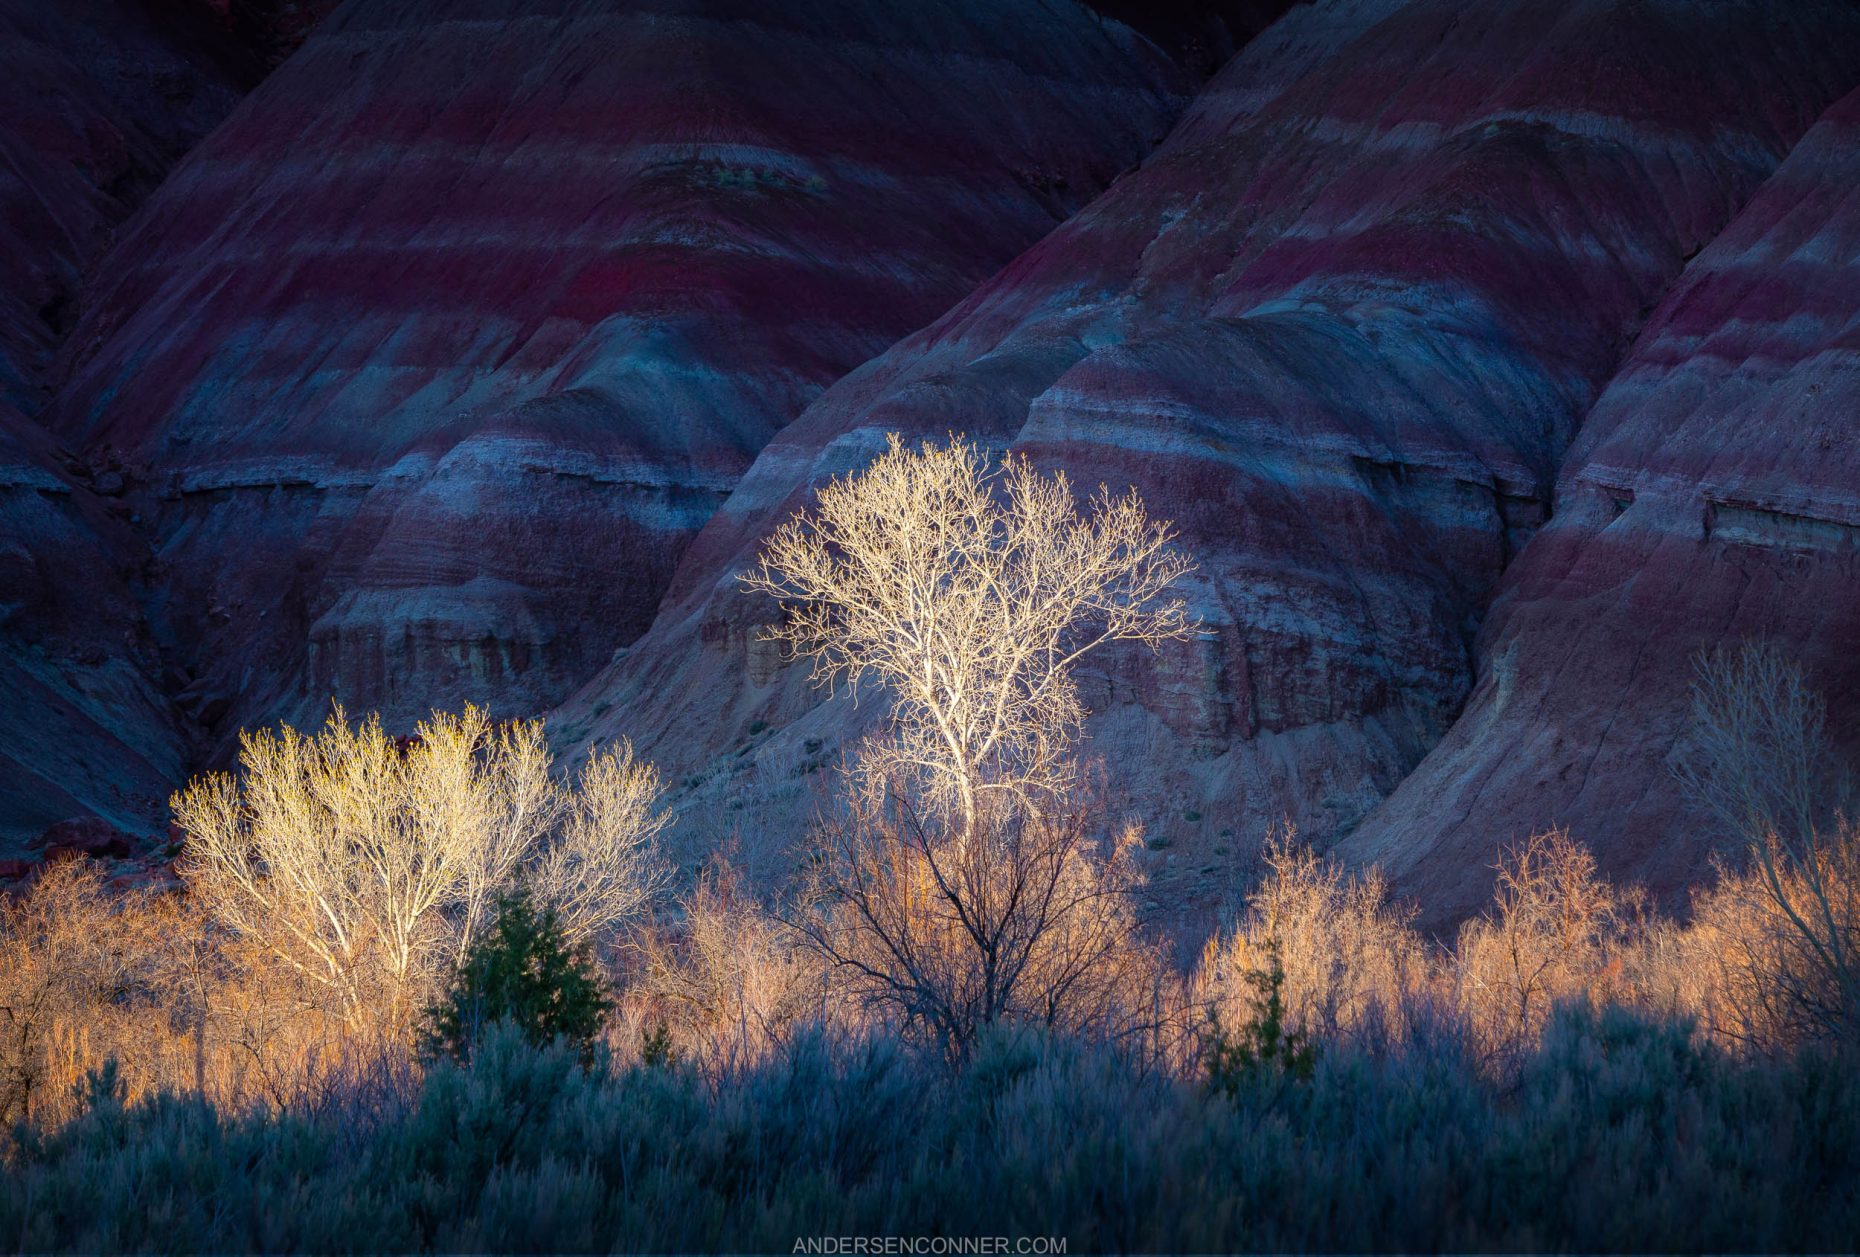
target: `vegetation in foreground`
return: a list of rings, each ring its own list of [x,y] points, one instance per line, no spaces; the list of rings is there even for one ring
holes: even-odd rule
[[[1052,1236],[1075,1252],[1103,1248],[1843,1248],[1860,1232],[1860,842],[1818,700],[1799,667],[1760,645],[1702,660],[1682,778],[1732,839],[1684,923],[1652,915],[1567,833],[1544,832],[1500,854],[1495,902],[1447,947],[1419,935],[1376,871],[1345,870],[1281,831],[1265,844],[1262,874],[1186,973],[1143,917],[1140,834],[1108,814],[1078,751],[1083,714],[1070,670],[1084,654],[1119,640],[1153,646],[1194,631],[1174,586],[1192,570],[1135,498],[1100,494],[1080,516],[1066,482],[1011,459],[998,473],[964,442],[912,451],[898,444],[777,533],[746,582],[787,606],[777,636],[824,681],[877,686],[892,716],[851,754],[805,861],[780,885],[752,885],[722,857],[680,890],[667,872],[657,772],[622,745],[557,774],[539,724],[436,714],[411,741],[389,738],[375,721],[247,737],[239,773],[198,780],[174,801],[185,840],[181,893],[111,890],[86,863],[53,864],[0,917],[0,1236],[24,1249],[781,1249],[818,1237]]]
[[[1860,1233],[1860,1076],[1846,1063],[1812,1053],[1780,1063],[1740,1061],[1700,1044],[1684,1028],[1619,1009],[1561,1013],[1510,1084],[1494,1084],[1451,1038],[1417,1040],[1392,1053],[1321,1050],[1307,1078],[1264,1069],[1239,1072],[1219,1091],[1194,1078],[1139,1070],[1101,1045],[1000,1031],[987,1034],[961,1072],[885,1037],[840,1044],[803,1034],[752,1067],[711,1078],[683,1064],[584,1070],[572,1049],[534,1049],[513,1032],[491,1035],[467,1066],[439,1065],[411,1095],[359,1083],[304,1111],[223,1114],[196,1097],[163,1096],[126,1106],[100,1083],[82,1116],[18,1146],[0,1196],[0,1233],[23,1250],[790,1251],[805,1236],[1062,1236],[1069,1250],[1842,1250]]]

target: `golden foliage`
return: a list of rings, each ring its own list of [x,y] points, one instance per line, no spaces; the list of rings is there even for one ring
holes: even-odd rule
[[[1289,827],[1270,835],[1265,850],[1266,875],[1251,895],[1243,919],[1230,931],[1209,939],[1194,980],[1194,1006],[1212,1010],[1226,1026],[1242,1024],[1250,1010],[1258,977],[1267,973],[1274,954],[1283,973],[1281,992],[1291,1028],[1319,1038],[1404,1036],[1416,1003],[1425,998],[1430,977],[1426,948],[1411,924],[1413,909],[1392,902],[1379,869],[1352,874],[1298,842],[1295,830]]]
[[[634,1017],[642,1029],[666,1025],[683,1055],[705,1067],[729,1069],[759,1061],[787,1042],[799,1028],[821,1018],[829,1006],[827,976],[819,958],[757,900],[736,869],[720,856],[706,866],[693,890],[680,901],[678,919],[641,932],[641,970],[629,993]]]
[[[1728,1015],[1754,1035],[1853,1041],[1860,1036],[1860,844],[1847,814],[1853,785],[1827,734],[1825,704],[1799,663],[1769,645],[1750,643],[1734,651],[1717,651],[1699,658],[1693,687],[1691,732],[1677,772],[1682,782],[1727,828],[1741,856],[1699,906],[1701,922],[1716,922],[1733,957],[1720,988],[1736,1007]]]
[[[296,974],[307,997],[355,1026],[379,1014],[397,1031],[403,1030],[440,973],[468,948],[496,895],[520,881],[557,910],[570,938],[582,940],[637,916],[662,880],[656,842],[668,818],[655,807],[660,787],[655,769],[634,759],[629,745],[594,755],[573,784],[556,780],[540,721],[495,726],[481,710],[468,706],[462,715],[435,714],[405,746],[385,734],[375,716],[351,727],[338,707],[320,732],[307,737],[292,729],[242,735],[239,775],[214,774],[195,781],[173,799],[174,816],[185,834],[182,874],[217,922]]]
[[[1741,867],[1721,863],[1715,883],[1694,895],[1692,923],[1666,944],[1678,956],[1666,971],[1673,975],[1666,998],[1696,1016],[1708,1032],[1730,1041],[1770,1049],[1819,1040],[1849,1040],[1858,1026],[1852,957],[1860,943],[1860,834],[1845,820],[1817,838],[1814,872],[1792,861],[1751,859]]]
[[[1541,831],[1504,853],[1498,863],[1494,908],[1461,929],[1453,971],[1457,1004],[1467,1018],[1476,1045],[1490,1060],[1513,1061],[1537,1042],[1555,1003],[1582,995],[1604,1003],[1612,993],[1609,983],[1621,975],[1615,957],[1626,940],[1632,904],[1597,872],[1594,855],[1562,830]]]

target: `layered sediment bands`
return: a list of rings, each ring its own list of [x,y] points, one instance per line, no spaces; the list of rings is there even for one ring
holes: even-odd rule
[[[843,372],[937,315],[1150,150],[1186,101],[1187,78],[1153,43],[1081,6],[1038,0],[897,5],[835,0],[789,5],[658,0],[354,0],[333,13],[165,185],[100,272],[54,418],[65,440],[121,446],[151,467],[150,527],[173,627],[200,671],[184,698],[218,731],[277,716],[313,720],[332,695],[403,724],[436,703],[486,699],[501,713],[539,711],[597,668],[647,623],[679,552],[768,438]]]
[[[1280,816],[1322,839],[1346,834],[1445,734],[1473,683],[1472,638],[1505,566],[1550,513],[1555,472],[1575,429],[1684,260],[1728,222],[1825,107],[1860,79],[1860,15],[1846,5],[1530,3],[1480,5],[1387,2],[1302,5],[1248,44],[1147,162],[943,318],[841,381],[769,445],[685,556],[654,628],[563,714],[592,737],[629,729],[692,788],[692,811],[790,795],[859,714],[823,699],[754,638],[774,609],[733,586],[762,535],[826,476],[863,465],[891,430],[934,439],[956,429],[1069,470],[1080,484],[1135,485],[1201,564],[1190,590],[1207,628],[1193,643],[1102,658],[1084,678],[1094,741],[1182,872],[1221,879],[1219,852],[1238,855]]]
[[[1718,826],[1687,806],[1670,771],[1686,730],[1688,685],[1696,652],[1749,639],[1768,640],[1802,660],[1831,703],[1836,732],[1852,740],[1860,692],[1860,302],[1860,92],[1832,107],[1731,225],[1694,259],[1652,318],[1628,361],[1586,419],[1557,486],[1555,516],[1508,573],[1478,647],[1478,685],[1453,731],[1351,841],[1349,851],[1390,865],[1441,921],[1472,909],[1486,896],[1495,847],[1554,824],[1594,847],[1606,872],[1675,892],[1702,870]]]
[[[309,687],[313,693],[362,692],[396,712],[449,706],[514,689],[525,694],[567,694],[607,659],[589,653],[638,636],[672,573],[679,541],[697,531],[726,495],[735,477],[704,465],[691,449],[630,443],[622,433],[604,440],[612,416],[610,399],[596,391],[572,389],[527,403],[439,456],[412,453],[391,466],[359,505],[323,585],[342,592],[310,628]],[[464,538],[467,544],[437,547],[434,538]]]

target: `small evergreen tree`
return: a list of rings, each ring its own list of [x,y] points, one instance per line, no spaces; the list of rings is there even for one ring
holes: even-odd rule
[[[553,908],[538,909],[521,889],[498,899],[494,927],[470,946],[444,999],[429,1009],[423,1047],[428,1055],[466,1059],[486,1026],[501,1020],[516,1025],[536,1047],[559,1037],[578,1050],[585,1064],[592,1062],[595,1040],[611,1004],[588,944],[569,945]]]
[[[1206,1064],[1211,1089],[1233,1097],[1255,1080],[1304,1082],[1311,1078],[1316,1058],[1316,1047],[1302,1031],[1288,1027],[1282,989],[1286,978],[1275,942],[1266,947],[1267,968],[1246,974],[1248,982],[1256,988],[1254,1017],[1234,1037],[1225,1030],[1216,1014],[1210,1011],[1211,1033]]]
[[[662,1021],[648,1029],[642,1026],[640,1034],[641,1040],[640,1055],[641,1063],[650,1068],[670,1068],[677,1062],[677,1052],[672,1043],[669,1025]]]

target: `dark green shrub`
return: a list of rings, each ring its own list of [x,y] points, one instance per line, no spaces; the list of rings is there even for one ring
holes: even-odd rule
[[[1233,1036],[1221,1024],[1217,1014],[1210,1010],[1210,1040],[1205,1061],[1211,1088],[1234,1098],[1244,1088],[1258,1082],[1310,1081],[1316,1058],[1317,1046],[1301,1031],[1287,1026],[1283,992],[1285,977],[1276,946],[1267,947],[1267,968],[1245,975],[1255,990],[1254,1016]]]
[[[669,1068],[677,1062],[677,1051],[672,1043],[669,1025],[663,1020],[648,1028],[643,1026],[640,1031],[640,1060],[643,1065],[654,1068]]]
[[[467,1059],[487,1025],[509,1021],[536,1047],[560,1038],[578,1051],[584,1063],[592,1063],[595,1042],[611,1003],[588,946],[570,947],[552,908],[538,909],[524,892],[501,897],[493,927],[469,949],[445,997],[429,1010],[423,1046],[427,1055]]]

